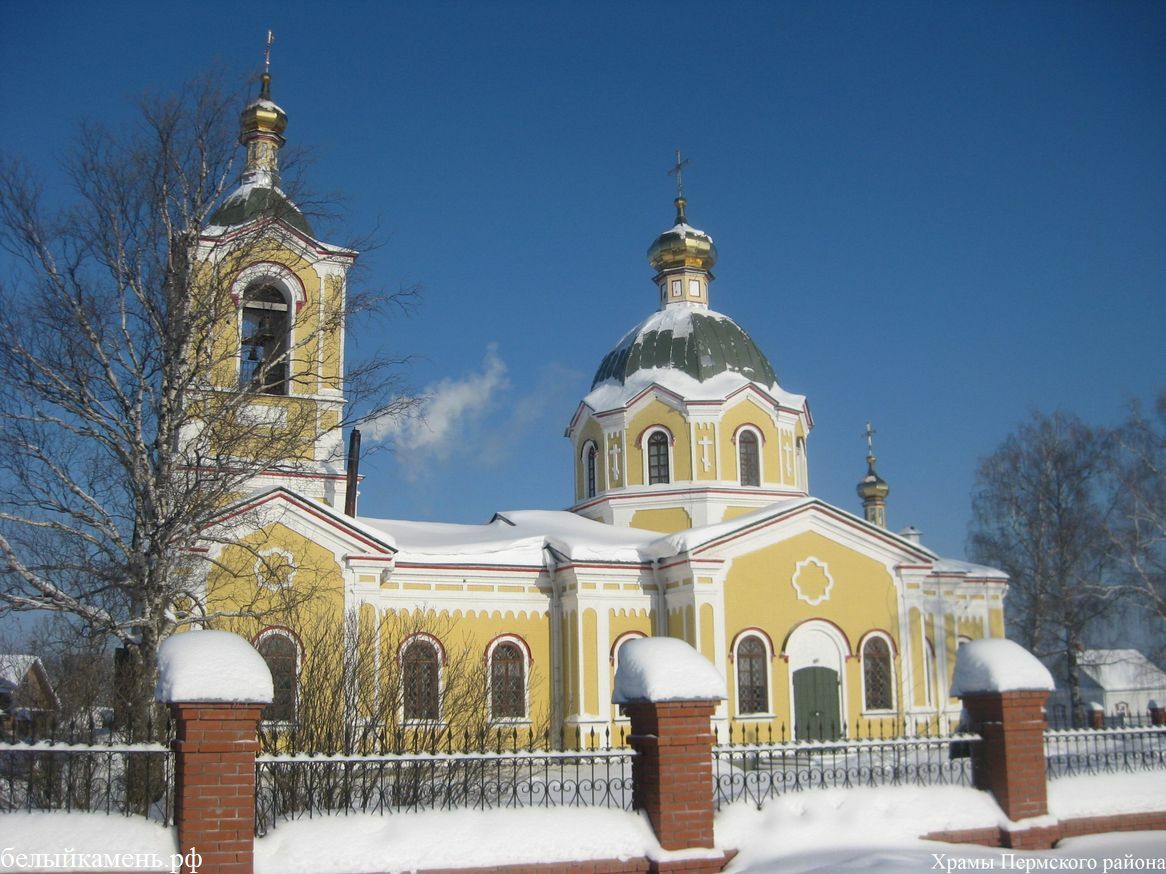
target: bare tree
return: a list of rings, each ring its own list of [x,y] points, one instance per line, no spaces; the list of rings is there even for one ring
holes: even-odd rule
[[[1116,515],[1111,529],[1115,551],[1122,563],[1121,579],[1138,604],[1160,622],[1166,622],[1166,391],[1158,395],[1152,412],[1148,414],[1137,404],[1132,405],[1128,418],[1115,432],[1115,449],[1112,455],[1112,469],[1116,498]]]
[[[1052,415],[1036,413],[978,465],[968,550],[973,560],[1002,568],[1011,578],[1006,608],[1010,635],[1040,657],[1050,657],[1064,664],[1074,713],[1081,709],[1079,655],[1089,628],[1113,611],[1117,598],[1108,529],[1112,514],[1106,482],[1109,436],[1072,415],[1058,412]]]
[[[179,97],[145,102],[138,126],[116,134],[87,125],[64,167],[76,197],[60,211],[46,212],[40,189],[17,161],[0,161],[0,243],[9,256],[0,297],[0,469],[6,493],[0,512],[0,612],[43,610],[71,615],[92,636],[114,639],[135,688],[122,691],[141,707],[149,698],[160,641],[186,623],[214,620],[193,579],[197,541],[206,522],[263,470],[286,469],[303,459],[319,421],[311,404],[299,402],[296,363],[341,333],[344,319],[384,301],[377,295],[347,293],[346,306],[295,332],[296,342],[247,381],[237,378],[239,344],[221,341],[240,312],[229,285],[244,265],[261,260],[279,244],[275,232],[290,201],[275,197],[209,260],[197,249],[217,207],[238,178],[236,111],[240,102],[206,78],[188,85]],[[369,416],[391,415],[412,403],[396,395],[386,359],[375,356],[358,367],[349,360],[343,384],[349,406],[326,427],[337,430]],[[289,384],[282,417],[255,415],[270,399],[270,376],[277,367]],[[255,610],[256,604],[235,605],[232,612]]]

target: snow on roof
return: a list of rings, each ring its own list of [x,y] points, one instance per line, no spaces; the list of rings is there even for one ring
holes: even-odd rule
[[[0,682],[14,688],[19,685],[34,665],[39,664],[40,660],[38,656],[27,654],[0,654]]]
[[[1143,653],[1135,649],[1096,649],[1082,651],[1079,661],[1081,668],[1105,691],[1131,690],[1166,689],[1166,673],[1153,664]]]
[[[714,665],[686,642],[673,638],[655,637],[629,640],[619,650],[619,661],[612,700],[615,704],[625,704],[633,701],[722,700],[728,698],[724,679]]]
[[[1054,690],[1054,681],[1048,670],[1038,659],[1017,643],[1006,639],[984,639],[969,642],[959,647],[950,694],[954,697],[983,692],[999,692],[1023,690]]]
[[[1008,581],[1008,574],[998,569],[961,560],[942,558],[935,562],[932,571],[937,574],[960,574],[978,578],[996,579]]]
[[[400,561],[436,561],[454,558],[531,566],[545,564],[544,548],[549,547],[569,559],[614,561],[638,563],[644,561],[643,552],[652,543],[662,538],[659,533],[630,528],[621,528],[587,519],[567,511],[523,510],[498,513],[489,523],[476,525],[365,518],[358,519],[361,523],[390,536],[401,551]]]
[[[155,699],[167,703],[207,701],[222,702],[270,703],[273,698],[273,686],[270,672],[262,657],[245,639],[231,632],[211,630],[196,630],[171,636],[162,643],[158,653],[159,678],[155,691]]]

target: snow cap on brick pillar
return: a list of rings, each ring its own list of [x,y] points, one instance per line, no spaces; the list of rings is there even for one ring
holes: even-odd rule
[[[1044,745],[1045,718],[1043,709],[1049,693],[1054,687],[1053,679],[1044,665],[1020,645],[1005,639],[971,641],[959,649],[950,693],[962,699],[972,730],[980,734],[981,740],[972,747],[973,782],[977,788],[990,791],[1008,819],[1018,821],[1046,815],[1048,811]]]
[[[654,637],[629,640],[619,650],[619,661],[612,701],[616,704],[626,704],[637,701],[649,701],[654,702],[688,700],[720,701],[728,698],[724,679],[714,665],[684,641],[672,638]]]
[[[951,691],[952,697],[962,697],[968,694],[1025,690],[1053,691],[1054,681],[1049,671],[1038,659],[1017,643],[1006,639],[983,639],[966,643],[959,648]]]
[[[161,644],[158,655],[159,678],[155,691],[156,700],[166,703],[197,702],[230,702],[268,704],[273,700],[273,685],[270,672],[262,657],[243,637],[226,631],[198,630],[171,636]]]

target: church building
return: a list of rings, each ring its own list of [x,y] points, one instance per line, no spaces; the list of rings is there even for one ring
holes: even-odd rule
[[[235,351],[236,368],[222,374],[219,390],[260,385],[255,415],[275,428],[297,428],[303,450],[266,470],[207,529],[197,592],[209,615],[248,615],[239,605],[295,603],[299,614],[340,625],[348,617],[371,629],[382,616],[422,617],[402,639],[375,637],[375,674],[405,685],[395,710],[404,725],[443,721],[451,651],[470,651],[483,667],[480,709],[489,725],[603,731],[623,721],[610,699],[622,644],[640,636],[670,636],[687,641],[722,671],[730,695],[714,716],[720,727],[811,740],[948,725],[960,709],[948,693],[957,647],[966,640],[1003,636],[1007,577],[997,570],[937,556],[910,530],[895,534],[887,524],[888,484],[878,476],[871,442],[854,512],[812,497],[808,442],[814,423],[806,398],[782,387],[771,363],[740,325],[714,309],[716,248],[710,235],[690,225],[681,185],[672,223],[648,247],[643,320],[603,353],[591,387],[566,424],[575,501],[569,509],[501,511],[481,524],[447,524],[359,516],[338,428],[345,406],[343,313],[346,272],[357,253],[316,240],[307,221],[278,187],[278,156],[288,116],[271,99],[266,73],[261,96],[243,112],[241,139],[248,149],[243,184],[222,206],[199,244],[201,262],[215,264],[243,238],[264,240],[263,251],[235,268],[236,319],[225,326],[221,343]],[[221,621],[249,636],[274,670],[278,694],[267,718],[294,723],[314,657],[306,635],[272,610]],[[365,494],[392,483],[363,482]]]

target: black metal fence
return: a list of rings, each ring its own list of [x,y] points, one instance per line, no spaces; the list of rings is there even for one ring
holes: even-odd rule
[[[631,810],[632,795],[631,760],[634,753],[622,745],[627,738],[606,733],[569,731],[559,736],[558,749],[538,749],[528,740],[525,746],[517,742],[518,735],[504,732],[481,737],[467,750],[436,752],[406,752],[343,756],[298,754],[258,756],[256,763],[256,834],[261,836],[282,820],[333,814],[387,814],[428,810],[477,809],[565,806],[571,807],[594,806]]]
[[[1145,724],[1101,729],[1052,729],[1045,732],[1046,771],[1049,779],[1086,774],[1121,773],[1166,768],[1166,726]]]
[[[50,724],[44,734],[0,737],[0,812],[29,811],[84,811],[140,815],[169,824],[173,813],[173,764],[168,744],[172,731],[168,721],[154,720],[118,725],[105,723],[96,715],[85,720]]]
[[[730,735],[727,743],[716,743],[713,751],[715,805],[719,809],[729,803],[748,802],[760,807],[768,800],[784,793],[819,788],[846,788],[900,785],[971,785],[970,751],[972,745],[980,740],[978,735],[967,733],[932,734],[922,733],[910,736],[872,736],[831,740],[761,740],[755,731],[752,743],[747,730],[741,729],[740,740]]]

